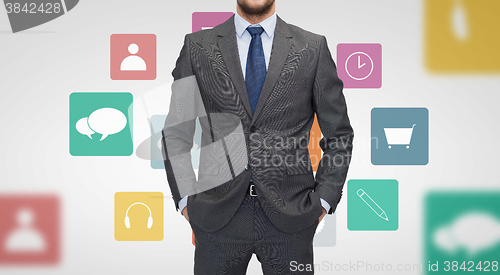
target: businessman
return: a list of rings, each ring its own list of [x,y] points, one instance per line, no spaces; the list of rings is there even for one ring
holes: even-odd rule
[[[183,47],[173,72],[172,98],[163,133],[162,143],[168,180],[176,207],[189,222],[195,235],[195,259],[194,274],[245,274],[252,255],[256,254],[264,274],[313,274],[313,238],[317,225],[325,215],[334,213],[341,196],[349,165],[353,135],[342,90],[344,85],[339,78],[325,37],[288,24],[275,14],[275,0],[237,0],[237,13],[225,22],[213,28],[186,35]],[[316,114],[323,137],[319,145],[324,152],[314,178],[308,148],[309,134]],[[194,175],[190,154],[197,118],[201,126],[202,136],[198,178]],[[310,267],[299,270],[290,268],[292,264]]]

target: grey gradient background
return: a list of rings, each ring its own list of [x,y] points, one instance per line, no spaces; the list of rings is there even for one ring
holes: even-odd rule
[[[0,267],[1,274],[192,274],[193,250],[189,224],[174,210],[164,171],[151,169],[149,162],[134,155],[129,157],[72,157],[69,153],[69,94],[75,91],[129,91],[138,99],[149,91],[172,81],[171,72],[182,45],[184,34],[191,32],[191,13],[197,11],[235,11],[236,0],[190,1],[143,0],[83,0],[66,15],[48,23],[17,34],[12,34],[5,10],[0,8],[0,80],[1,169],[0,194],[55,193],[60,195],[62,203],[62,257],[59,265],[51,267]],[[365,260],[372,264],[418,264],[422,262],[422,198],[429,190],[442,189],[499,189],[498,167],[500,151],[498,119],[500,115],[499,101],[500,75],[432,75],[423,65],[423,0],[308,0],[277,0],[277,13],[286,21],[327,37],[332,54],[335,59],[337,43],[381,43],[383,48],[383,84],[381,89],[345,89],[349,113],[356,136],[353,162],[347,179],[397,179],[400,184],[400,226],[396,232],[351,232],[346,229],[346,195],[337,209],[337,245],[333,248],[315,248],[315,263],[329,262],[343,264]],[[425,107],[429,109],[429,164],[425,166],[375,166],[370,164],[370,112],[373,107]],[[165,239],[160,242],[118,242],[114,240],[114,193],[120,191],[162,191],[165,195]],[[113,33],[153,33],[157,35],[158,78],[154,81],[111,81],[109,74],[109,38]],[[134,110],[134,148],[150,135],[146,111]],[[322,270],[317,274],[388,274],[384,272],[334,272]],[[254,258],[247,274],[260,274],[259,263]],[[421,272],[394,272],[415,275]]]

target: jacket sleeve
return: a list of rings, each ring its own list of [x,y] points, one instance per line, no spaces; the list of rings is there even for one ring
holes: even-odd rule
[[[314,98],[313,103],[323,137],[320,141],[320,146],[323,151],[323,156],[319,164],[316,174],[316,178],[317,186],[315,191],[319,193],[320,198],[326,200],[331,207],[329,213],[330,214],[334,213],[341,196],[343,187],[346,179],[352,152],[353,130],[350,124],[347,112],[347,108],[343,92],[343,82],[338,78],[336,66],[327,45],[326,37],[322,36],[320,47],[318,65],[314,81],[313,96]]]
[[[176,208],[179,209],[179,202],[182,197],[186,196],[189,188],[195,186],[196,180],[191,160],[191,149],[193,145],[193,138],[195,130],[196,112],[196,103],[194,99],[195,88],[196,82],[193,74],[190,55],[190,42],[188,33],[185,37],[184,45],[177,60],[175,68],[172,73],[174,80],[172,87],[172,93],[169,110],[162,133],[162,151],[168,182]]]

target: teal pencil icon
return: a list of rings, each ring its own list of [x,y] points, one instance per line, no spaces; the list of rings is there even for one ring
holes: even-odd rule
[[[384,210],[362,189],[357,190],[357,194],[373,211],[381,218],[387,221],[389,221],[389,220]]]

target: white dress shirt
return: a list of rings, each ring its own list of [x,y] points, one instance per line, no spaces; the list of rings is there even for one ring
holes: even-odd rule
[[[244,78],[246,75],[246,68],[248,52],[252,37],[251,37],[250,33],[246,30],[248,26],[260,26],[265,30],[261,35],[262,43],[266,65],[266,69],[268,69],[272,48],[273,41],[276,25],[277,17],[275,12],[272,16],[257,24],[252,25],[237,13],[236,12],[234,19],[238,50],[240,59],[240,62]],[[179,207],[181,214],[183,209],[187,206],[187,195],[179,201]],[[322,207],[329,211],[330,205],[325,200],[321,199],[321,203]]]

